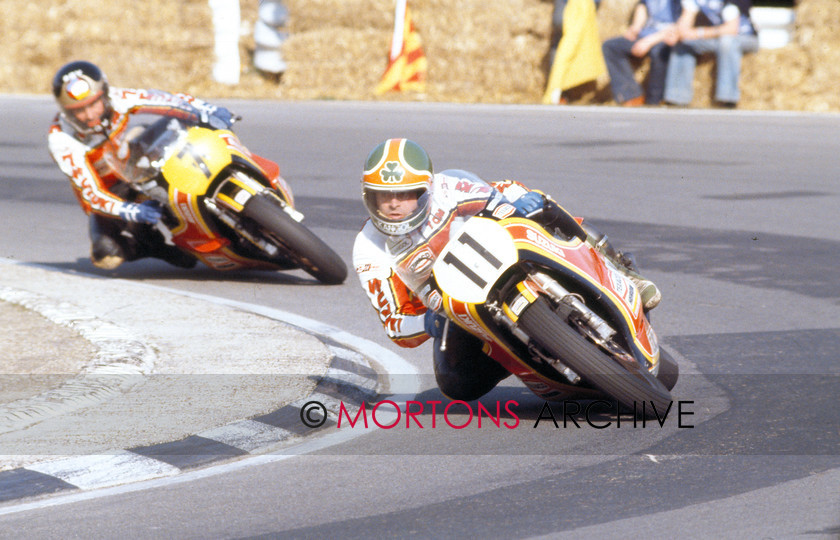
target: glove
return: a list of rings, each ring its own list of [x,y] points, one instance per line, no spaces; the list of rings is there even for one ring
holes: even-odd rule
[[[543,196],[539,193],[531,191],[525,194],[510,203],[516,210],[516,213],[519,217],[532,218],[543,210],[544,206],[544,201]]]
[[[424,329],[427,334],[434,338],[438,338],[442,337],[445,324],[446,318],[430,309],[425,312],[424,319]]]
[[[235,121],[233,114],[227,109],[223,107],[211,107],[213,108],[201,110],[200,117],[200,122],[214,129],[229,129]]]
[[[153,225],[159,221],[162,215],[162,210],[160,205],[157,201],[149,200],[139,204],[130,203],[126,203],[120,213],[120,217],[126,221],[143,223]]]

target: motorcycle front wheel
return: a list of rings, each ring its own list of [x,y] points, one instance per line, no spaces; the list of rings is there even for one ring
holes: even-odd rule
[[[679,375],[679,368],[677,363],[669,353],[660,347],[660,365],[657,377],[669,391],[673,389],[677,382]]]
[[[347,268],[343,260],[333,250],[314,234],[286,213],[280,205],[270,200],[267,196],[259,195],[251,198],[244,206],[241,214],[256,223],[270,241],[283,247],[301,267],[306,272],[325,284],[342,284],[347,276]]]
[[[518,323],[519,328],[523,331],[551,357],[557,359],[578,374],[581,378],[619,402],[627,408],[652,418],[656,414],[663,415],[671,404],[671,394],[661,382],[640,365],[638,369],[630,369],[609,356],[573,328],[555,312],[546,297],[540,297],[521,314]]]

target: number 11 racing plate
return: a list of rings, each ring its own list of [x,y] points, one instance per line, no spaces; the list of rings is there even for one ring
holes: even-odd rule
[[[479,304],[484,302],[495,283],[509,267],[517,262],[518,254],[514,241],[507,231],[494,220],[474,217],[466,222],[456,237],[449,242],[437,258],[433,270],[438,285],[443,292],[454,299],[468,304]]]

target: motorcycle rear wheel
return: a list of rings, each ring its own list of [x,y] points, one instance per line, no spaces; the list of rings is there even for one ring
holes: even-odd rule
[[[266,196],[253,196],[245,205],[242,211],[242,215],[256,222],[271,242],[281,245],[289,251],[301,268],[324,284],[342,284],[347,276],[347,268],[343,260],[334,251],[312,232],[288,215],[281,207]]]
[[[632,371],[609,356],[573,328],[555,312],[546,298],[540,297],[521,314],[518,323],[520,329],[545,350],[551,357],[556,358],[577,373],[581,378],[613,398],[626,407],[640,414],[642,410],[650,418],[657,414],[662,416],[671,404],[671,394],[659,380],[642,367],[637,370]],[[645,407],[641,407],[641,402],[645,403]]]

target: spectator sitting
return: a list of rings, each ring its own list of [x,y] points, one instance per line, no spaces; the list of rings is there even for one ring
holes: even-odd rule
[[[610,77],[611,91],[616,102],[625,106],[657,105],[663,101],[666,71],[671,48],[667,41],[674,43],[676,39],[676,22],[680,12],[680,0],[640,0],[634,9],[629,26],[623,35],[608,40],[603,43],[603,53]],[[650,67],[647,79],[647,87],[643,98],[641,87],[634,77],[634,71],[631,61],[631,56],[637,58],[650,57]]]
[[[693,81],[697,58],[707,53],[716,53],[716,77],[715,100],[721,106],[734,108],[740,99],[739,78],[743,53],[758,51],[758,38],[749,16],[751,0],[682,0],[683,11],[677,22],[678,43],[673,44],[666,75],[665,101],[671,105],[688,106],[693,98]]]

